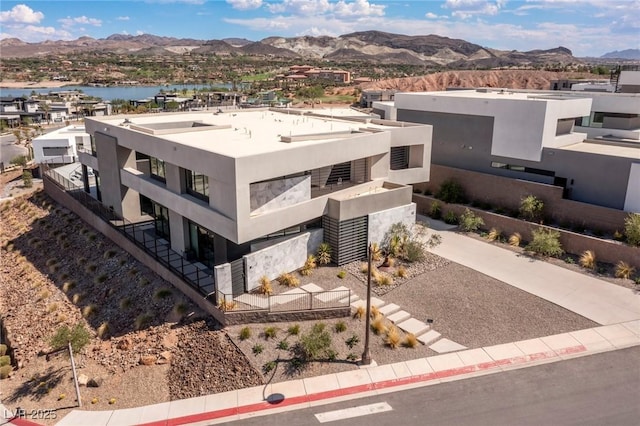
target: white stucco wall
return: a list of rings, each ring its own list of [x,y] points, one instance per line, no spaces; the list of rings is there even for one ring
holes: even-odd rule
[[[626,196],[625,201],[624,210],[628,212],[633,212],[640,213],[640,163],[632,163],[628,182]]]
[[[311,198],[311,175],[275,180],[265,182],[255,183],[250,185],[250,202],[251,214],[255,215],[293,205]]]

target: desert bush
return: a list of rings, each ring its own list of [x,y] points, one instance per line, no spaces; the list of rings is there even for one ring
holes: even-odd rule
[[[283,350],[288,350],[289,348],[289,344],[286,340],[282,340],[278,343],[277,347],[278,349]]]
[[[625,234],[627,243],[633,246],[640,246],[640,213],[630,213],[625,219]]]
[[[137,316],[134,322],[134,326],[135,330],[140,330],[144,328],[151,323],[152,317],[150,314],[144,313],[146,314],[141,314]]]
[[[520,246],[522,238],[521,239],[521,234],[517,232],[515,232],[509,237],[508,242],[511,246],[518,247]]]
[[[246,340],[251,337],[251,330],[249,327],[245,326],[240,331],[239,335],[239,339],[242,341]]]
[[[385,318],[381,315],[376,316],[371,323],[371,327],[375,334],[378,335],[382,335],[386,333],[387,333],[388,329]]]
[[[501,231],[494,227],[493,228],[492,227],[487,235],[487,239],[490,241],[493,241],[500,240],[502,236]]]
[[[619,261],[616,265],[615,270],[615,277],[618,278],[630,279],[631,277],[634,273],[635,272],[635,268],[631,265],[623,261]]]
[[[274,362],[273,360],[266,363],[262,366],[262,370],[264,374],[267,374],[276,368],[277,364],[275,360]]]
[[[525,219],[531,221],[536,221],[540,219],[543,215],[544,205],[543,201],[539,199],[533,195],[528,195],[521,200],[519,211],[521,216]]]
[[[346,331],[347,327],[347,325],[342,321],[338,321],[334,326],[334,330],[336,333],[340,333]]]
[[[4,356],[0,356],[0,367],[1,367],[12,364],[11,363],[11,359],[9,355],[2,355]]]
[[[115,250],[111,250],[111,249],[104,252],[103,257],[105,259],[109,259],[115,256],[116,252]]]
[[[362,263],[360,266],[360,272],[364,274],[367,274],[368,272],[368,264],[366,263]]]
[[[11,365],[6,365],[8,366],[4,366],[0,367],[0,379],[5,379],[9,377],[13,369]]]
[[[90,341],[90,335],[88,331],[82,323],[77,323],[71,330],[68,326],[64,325],[58,328],[50,341],[50,346],[55,350],[65,347],[70,343],[73,351],[76,352],[80,352]]]
[[[146,277],[142,277],[138,280],[138,284],[142,286],[145,286],[149,284],[150,282]]]
[[[542,228],[540,228],[532,231],[532,241],[526,246],[526,250],[545,256],[550,256],[557,257],[562,255],[564,251],[559,240],[560,234],[559,232],[553,230],[549,230]]]
[[[351,349],[356,346],[359,342],[360,341],[358,336],[354,334],[349,338],[345,340],[345,343],[348,348]]]
[[[425,249],[424,244],[417,240],[408,240],[404,245],[404,253],[402,257],[405,261],[412,263],[422,261],[425,257]]]
[[[4,356],[6,355],[8,350],[8,346],[5,344],[0,344],[0,356]]]
[[[58,304],[54,302],[54,303],[49,304],[47,307],[47,313],[51,313],[55,312],[58,308]]]
[[[75,293],[72,297],[72,301],[74,304],[78,304],[84,297],[83,293]]]
[[[317,359],[324,355],[324,356],[328,356],[331,349],[332,340],[331,335],[327,330],[324,323],[316,323],[308,333],[304,334],[300,337],[300,347],[303,357],[308,360]]]
[[[106,337],[106,336],[109,331],[109,326],[108,322],[104,321],[106,322],[102,322],[98,328],[96,329],[96,333],[99,338],[103,338]]]
[[[406,278],[408,274],[408,273],[405,267],[404,266],[400,266],[396,269],[395,273],[398,278]]]
[[[317,260],[318,264],[322,265],[326,265],[330,263],[331,261],[331,257],[332,251],[331,246],[327,243],[324,242],[319,245],[317,252]]]
[[[378,308],[376,306],[372,305],[370,307],[370,316],[372,319],[377,317],[381,315]]]
[[[435,201],[433,202],[432,202],[429,208],[428,215],[432,218],[437,220],[441,218],[442,214],[442,209],[440,204],[436,201]]]
[[[470,209],[466,208],[464,212],[461,215],[459,220],[461,229],[466,232],[474,232],[478,230],[482,226],[484,226],[484,220],[480,217],[474,214]]]
[[[297,287],[300,285],[300,281],[298,277],[297,278],[294,274],[288,273],[283,273],[276,279],[280,285],[283,285],[289,287]]]
[[[46,266],[49,267],[53,265],[54,265],[58,264],[58,260],[55,258],[49,258],[45,263]]]
[[[266,276],[264,275],[260,278],[259,283],[258,292],[261,294],[267,295],[271,295],[273,293],[273,289],[271,284],[271,280]]]
[[[162,288],[158,290],[154,293],[154,298],[158,300],[165,299],[172,296],[172,292],[170,289],[166,288]]]
[[[259,344],[255,344],[252,348],[252,350],[253,354],[257,356],[258,355],[262,353],[264,349],[263,345]]]
[[[353,316],[353,317],[357,319],[361,319],[365,317],[366,313],[366,309],[364,306],[360,305],[361,306],[358,306]]]
[[[403,346],[410,348],[414,348],[418,345],[418,341],[416,337],[413,333],[408,333],[405,337],[403,342]]]
[[[220,300],[218,304],[218,308],[222,311],[225,312],[234,310],[237,306],[237,302],[230,300]]]
[[[50,293],[48,290],[44,289],[39,293],[38,298],[37,300],[40,301],[45,300],[50,297],[51,294]]]
[[[567,256],[566,258],[565,256],[564,262],[568,264],[575,264],[575,260],[571,256]]]
[[[264,335],[265,340],[267,340],[271,338],[275,338],[277,334],[277,328],[272,326],[270,326],[265,328],[263,333]]]
[[[583,267],[587,269],[595,270],[597,264],[595,252],[591,250],[585,250],[581,255],[579,260],[579,264]]]
[[[380,245],[376,242],[375,242],[371,244],[371,257],[372,261],[376,261],[376,262],[381,260],[383,255],[382,252]]]
[[[96,314],[97,310],[97,306],[92,304],[85,306],[82,310],[82,316],[85,318],[87,318],[91,316]]]
[[[385,286],[392,285],[393,283],[393,279],[390,275],[384,274],[378,274],[375,280],[376,282],[379,286]]]
[[[181,315],[183,315],[187,313],[188,308],[188,304],[184,302],[179,302],[174,305],[173,310],[176,314]]]
[[[385,344],[389,346],[391,349],[395,349],[399,347],[401,342],[402,341],[401,336],[396,326],[391,326],[388,331],[385,340]]]
[[[132,302],[130,298],[124,298],[120,300],[119,305],[120,309],[128,309],[131,305]]]
[[[295,324],[293,325],[288,327],[287,332],[290,335],[298,335],[300,331],[300,327],[299,324]]]
[[[108,277],[106,274],[101,274],[97,276],[93,279],[94,283],[98,284],[102,283],[106,281]]]
[[[304,265],[300,271],[302,275],[307,276],[311,275],[313,271],[317,266],[317,262],[315,256],[313,255],[308,255]]]
[[[444,216],[443,220],[444,220],[445,223],[452,225],[457,225],[458,223],[458,218],[454,211],[448,211]]]
[[[89,263],[91,264],[86,265],[85,270],[88,273],[92,273],[96,271],[97,267],[97,265],[93,263]]]
[[[25,188],[31,188],[33,185],[33,176],[31,172],[32,171],[25,170],[22,176],[23,184]]]
[[[337,275],[338,278],[343,279],[345,278],[347,274],[345,270],[340,270]]]
[[[451,203],[464,204],[467,200],[465,192],[463,187],[456,180],[450,179],[443,182],[440,187],[439,191],[436,193],[435,197],[447,203]]]

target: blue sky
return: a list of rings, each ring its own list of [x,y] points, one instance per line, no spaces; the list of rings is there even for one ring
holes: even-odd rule
[[[2,0],[0,7],[0,38],[16,37],[29,42],[77,38],[81,36],[103,38],[115,33],[136,35],[144,33],[182,38],[213,39],[236,37],[258,40],[270,36],[328,35],[335,36],[355,31],[374,30],[413,35],[436,34],[453,38],[459,38],[488,47],[505,50],[547,49],[562,45],[571,49],[576,56],[598,56],[609,51],[640,47],[640,0],[437,0],[405,1],[344,0],[127,0],[59,1],[55,0],[17,1]]]

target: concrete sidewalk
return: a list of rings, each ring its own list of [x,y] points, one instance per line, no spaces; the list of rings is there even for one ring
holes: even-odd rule
[[[452,231],[450,226],[440,222],[427,219],[431,227],[442,236],[442,244],[429,250],[433,253],[482,273],[563,307],[600,324],[615,324],[640,318],[640,295],[629,289],[577,272],[520,254]]]
[[[228,422],[245,418],[357,398],[382,394],[525,367],[634,346],[640,345],[640,319],[619,324],[604,326],[551,336],[440,355],[387,365],[375,366],[339,373],[266,385],[234,391],[136,408],[108,411],[90,411],[74,410],[58,422],[59,426],[113,426],[136,425],[154,426],[167,425],[205,425]]]

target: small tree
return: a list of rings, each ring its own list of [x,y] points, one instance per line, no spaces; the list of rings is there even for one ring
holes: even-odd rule
[[[522,199],[519,210],[522,217],[530,221],[535,221],[539,220],[542,216],[544,205],[543,201],[539,199],[533,195],[529,195]]]
[[[331,255],[332,251],[331,246],[327,243],[324,242],[320,244],[318,248],[316,257],[318,264],[323,265],[329,264],[331,261]]]
[[[27,157],[23,155],[20,155],[15,157],[9,162],[12,164],[18,165],[22,167],[24,167],[26,166],[28,161]]]
[[[630,213],[625,219],[625,231],[626,239],[629,244],[633,246],[640,246],[640,213]]]
[[[299,349],[303,357],[308,360],[318,359],[322,356],[328,356],[331,350],[332,338],[330,333],[328,332],[324,323],[316,323],[310,332],[301,336],[300,339],[300,345]]]
[[[526,250],[545,256],[553,256],[557,257],[562,255],[564,252],[559,241],[560,233],[556,231],[540,228],[532,231],[532,241],[526,246]]]
[[[27,170],[24,170],[22,177],[23,180],[23,184],[25,188],[31,188],[33,185],[33,177],[31,171]]]
[[[58,329],[50,342],[52,349],[56,350],[64,348],[70,343],[74,352],[80,352],[90,341],[90,335],[83,324],[78,323],[71,329],[65,325],[59,328]]]
[[[484,222],[482,218],[475,215],[472,211],[467,208],[460,217],[460,226],[463,231],[468,232],[474,232],[478,230],[482,226],[484,226]]]

